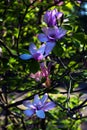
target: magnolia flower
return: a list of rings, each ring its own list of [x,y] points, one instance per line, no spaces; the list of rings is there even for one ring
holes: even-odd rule
[[[40,81],[42,79],[42,75],[41,71],[36,72],[35,74],[31,73],[30,76],[32,78],[36,80],[36,81]]]
[[[51,64],[49,63],[47,68],[44,63],[41,63],[40,66],[41,71],[36,72],[35,74],[31,73],[30,76],[32,78],[36,80],[37,81],[39,81],[43,78],[49,79],[48,78],[50,74],[50,72]]]
[[[34,43],[31,43],[29,47],[29,50],[30,54],[21,54],[20,57],[22,60],[28,60],[32,58],[33,58],[38,61],[42,60],[44,58],[48,55],[49,55],[49,54],[52,50],[54,45],[50,45],[49,43],[47,44],[42,44],[40,48],[38,50],[36,47]]]
[[[59,39],[60,39],[66,34],[66,30],[62,29],[64,28],[58,27],[60,28],[56,27],[53,28],[45,27],[42,29],[43,33],[39,34],[38,37],[41,42],[54,42]]]
[[[64,28],[59,27],[59,28],[55,26],[56,27],[52,28],[47,27],[43,28],[43,33],[42,33],[38,35],[38,39],[42,42],[46,42],[46,48],[47,46],[46,54],[49,49],[50,47],[52,51],[52,49],[53,49],[56,43],[56,40],[60,39],[66,34],[66,30],[62,29]]]
[[[44,22],[47,23],[47,24],[49,27],[57,25],[57,20],[61,18],[63,15],[63,13],[62,12],[58,12],[57,9],[55,9],[53,10],[47,11],[44,16]]]
[[[46,112],[52,109],[56,106],[54,102],[50,101],[51,102],[47,102],[48,96],[46,92],[43,97],[40,99],[38,95],[38,94],[34,96],[34,101],[32,103],[29,101],[25,101],[24,100],[23,105],[27,107],[27,108],[24,112],[25,115],[30,117],[34,114],[38,115],[36,116],[43,119],[45,118],[45,112]]]

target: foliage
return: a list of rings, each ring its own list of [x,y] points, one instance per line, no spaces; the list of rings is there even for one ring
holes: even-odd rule
[[[59,1],[53,0],[2,0],[0,3],[0,60],[0,119],[0,129],[9,130],[14,130],[17,128],[21,130],[54,130],[80,130],[80,125],[84,120],[87,115],[84,115],[83,110],[87,104],[87,97],[83,98],[86,92],[87,82],[87,33],[85,27],[86,23],[84,23],[79,15],[80,8],[81,4],[76,1],[70,0],[64,0],[60,7]],[[47,26],[43,19],[46,11],[56,9],[64,14],[58,21],[58,26],[68,31],[65,36],[60,39],[57,38],[56,44],[52,51],[47,56],[43,58],[39,61],[34,60],[36,59],[24,60],[20,59],[20,55],[26,53],[28,54],[30,52],[28,50],[31,43],[35,43],[36,47],[40,48],[42,44],[38,38],[38,34],[42,33],[42,28]],[[48,97],[50,101],[54,102],[57,106],[52,110],[46,113],[46,119],[41,119],[35,116],[28,117],[22,112],[26,109],[22,102],[27,100],[31,101],[37,93],[41,98],[46,92],[49,96]],[[51,63],[50,71],[48,75],[42,76],[43,77],[40,81],[36,81],[35,79],[30,77],[31,73],[35,74],[39,71],[42,71],[40,67],[40,62],[45,62],[46,68]]]

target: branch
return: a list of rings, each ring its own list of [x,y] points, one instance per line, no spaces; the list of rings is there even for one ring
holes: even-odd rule
[[[0,38],[0,44],[8,51],[9,55],[13,57],[17,57],[17,55],[13,54],[10,49],[4,42],[4,40],[3,42]]]
[[[21,31],[23,24],[23,22],[28,11],[29,7],[33,5],[36,1],[37,0],[34,0],[31,4],[27,5],[26,9],[21,20],[21,22],[19,18],[20,23],[19,21],[19,32],[17,40],[17,54],[19,55],[18,47],[19,39]]]
[[[83,106],[87,101],[87,99],[85,99],[81,104],[71,109],[71,111],[75,111],[82,108]]]

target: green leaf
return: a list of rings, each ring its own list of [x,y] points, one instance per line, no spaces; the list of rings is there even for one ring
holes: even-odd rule
[[[51,113],[47,112],[46,115],[47,117],[48,115],[49,119],[55,119],[55,118]]]
[[[83,42],[84,38],[84,34],[82,33],[75,33],[73,36],[73,38],[77,39],[79,41]]]
[[[55,48],[54,46],[53,52],[55,55],[60,57],[62,55],[63,51],[63,49],[61,45],[60,44],[56,44]]]
[[[36,73],[40,68],[39,63],[37,61],[33,60],[29,63],[29,68],[31,73]]]

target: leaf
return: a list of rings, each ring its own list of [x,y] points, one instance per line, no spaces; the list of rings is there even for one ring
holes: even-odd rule
[[[55,48],[54,46],[53,52],[55,55],[60,57],[62,55],[63,51],[63,49],[61,45],[60,44],[56,44]]]
[[[46,116],[51,120],[56,118],[51,114],[53,113],[47,112],[46,111]]]
[[[84,38],[84,34],[82,33],[75,33],[73,36],[73,38],[77,39],[79,41],[83,42]]]
[[[32,59],[32,60],[29,64],[29,66],[30,72],[35,73],[40,69],[39,63],[36,61]]]

